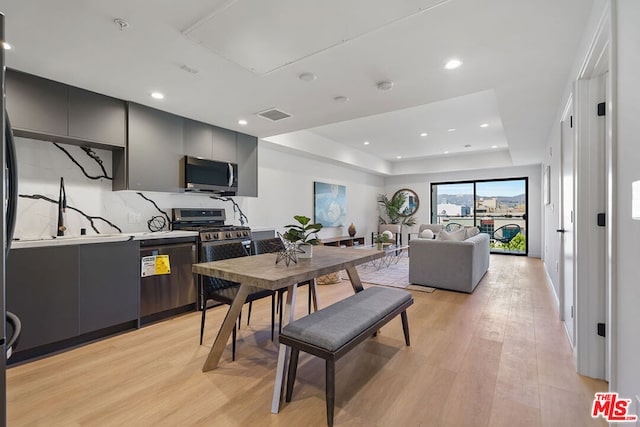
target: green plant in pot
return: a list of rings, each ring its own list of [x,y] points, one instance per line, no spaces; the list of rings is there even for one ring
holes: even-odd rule
[[[383,232],[375,235],[373,240],[377,245],[377,249],[380,250],[382,249],[384,244],[390,242],[390,239],[386,233],[387,232]]]
[[[323,228],[322,224],[312,223],[310,218],[302,215],[297,215],[293,217],[299,223],[295,224],[286,225],[287,230],[283,237],[287,240],[296,244],[303,253],[299,253],[299,258],[310,258],[312,255],[312,246],[318,244],[317,232]]]

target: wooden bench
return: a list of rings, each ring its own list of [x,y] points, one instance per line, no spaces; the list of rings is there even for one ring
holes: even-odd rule
[[[414,302],[411,293],[400,289],[370,287],[330,306],[290,323],[282,329],[279,339],[280,343],[290,346],[292,350],[288,373],[286,401],[290,403],[296,374],[299,350],[326,359],[326,408],[328,425],[333,426],[335,391],[335,362],[364,340],[373,335],[384,325],[399,314],[401,315],[406,346],[410,345],[408,322],[406,310]]]

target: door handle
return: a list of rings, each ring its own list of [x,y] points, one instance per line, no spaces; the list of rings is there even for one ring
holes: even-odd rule
[[[563,233],[567,232],[567,230],[563,229],[557,229],[556,232]]]
[[[231,188],[233,184],[234,180],[234,172],[233,167],[231,163],[228,163],[228,187]]]

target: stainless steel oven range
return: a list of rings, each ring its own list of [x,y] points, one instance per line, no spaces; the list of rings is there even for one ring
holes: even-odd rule
[[[173,220],[172,222],[174,230],[185,230],[196,231],[199,233],[198,246],[198,260],[203,263],[203,247],[231,242],[236,241],[245,242],[248,248],[252,239],[251,230],[248,226],[225,225],[226,217],[225,209],[219,208],[177,208],[173,210]]]

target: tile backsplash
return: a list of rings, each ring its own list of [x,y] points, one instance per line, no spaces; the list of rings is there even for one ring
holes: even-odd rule
[[[87,178],[79,167],[62,151],[50,142],[21,138],[15,138],[18,166],[18,193],[22,195],[42,195],[57,201],[59,197],[60,177],[64,177],[67,201],[67,205],[81,210],[87,215],[105,218],[116,225],[124,232],[148,231],[147,221],[157,215],[161,215],[153,205],[132,191],[112,191],[111,180],[104,178],[94,180]],[[44,200],[35,200],[19,197],[17,218],[14,237],[22,239],[41,238],[56,235],[58,216],[58,205]],[[227,204],[200,195],[151,192],[142,192],[145,196],[155,201],[158,206],[170,216],[172,207],[218,207],[226,209],[228,223],[235,223],[233,211]],[[66,235],[79,235],[82,228],[86,229],[87,234],[95,234],[88,219],[68,208],[63,219],[67,228]],[[90,175],[95,176],[103,175],[100,166],[79,147],[60,143]],[[101,160],[110,177],[112,169],[112,154],[109,150],[92,149]],[[117,229],[98,219],[93,219],[99,233],[118,233]],[[243,207],[242,197],[235,200]]]

